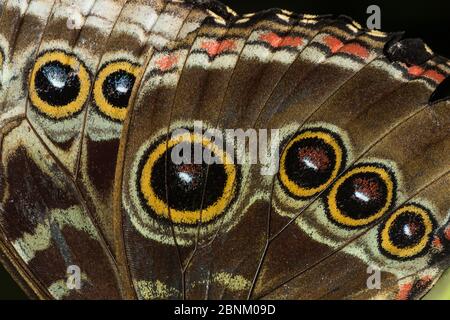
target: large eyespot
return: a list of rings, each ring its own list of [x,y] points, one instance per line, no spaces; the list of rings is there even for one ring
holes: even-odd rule
[[[302,198],[306,198],[311,197],[323,191],[337,176],[340,170],[345,164],[346,159],[344,147],[342,142],[338,136],[330,131],[323,129],[309,129],[300,133],[288,143],[281,156],[279,176],[281,183],[288,192],[295,197]]]
[[[91,84],[89,74],[84,65],[76,56],[60,51],[51,51],[45,53],[38,58],[31,72],[30,85],[29,92],[32,105],[42,114],[53,119],[60,119],[69,117],[80,112],[88,98]]]
[[[380,227],[380,231],[379,238],[381,251],[388,256],[397,259],[412,259],[424,253],[429,246],[432,240],[432,234],[434,229],[435,223],[429,210],[417,204],[410,204],[397,209]]]
[[[342,226],[347,227],[363,227],[375,221],[384,215],[389,209],[395,200],[395,191],[396,185],[394,176],[386,167],[378,164],[368,164],[366,165],[360,165],[350,170],[339,178],[333,186],[326,198],[326,202],[327,212],[333,221]]]
[[[129,101],[136,78],[137,78],[140,67],[127,61],[117,61],[106,64],[98,73],[94,86],[94,101],[100,112],[102,114],[115,121],[123,121],[126,117]]]
[[[140,192],[141,203],[149,214],[154,214],[158,217],[179,224],[193,225],[199,222],[206,223],[211,222],[225,212],[232,200],[236,191],[237,171],[235,165],[231,164],[231,160],[227,153],[209,139],[195,133],[190,132],[173,137],[166,141],[166,139],[149,148],[140,162],[138,175],[137,188]],[[179,150],[191,150],[191,161],[186,161],[176,164],[172,157],[175,148]],[[195,154],[199,149],[202,154],[208,153],[219,161],[208,166],[204,161],[193,162]],[[170,212],[166,199],[169,194]]]

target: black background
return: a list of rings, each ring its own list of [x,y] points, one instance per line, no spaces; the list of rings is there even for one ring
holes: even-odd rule
[[[421,38],[438,54],[450,57],[450,1],[446,0],[425,0],[415,1],[387,0],[383,1],[371,0],[359,0],[355,1],[341,0],[263,0],[259,1],[255,0],[221,0],[226,4],[239,13],[245,13],[258,11],[271,8],[281,8],[299,13],[322,14],[344,14],[351,17],[363,25],[365,25],[369,15],[366,13],[368,6],[374,4],[379,6],[381,10],[381,30],[389,32],[400,31],[406,31],[405,37],[413,38],[417,37]]]
[[[369,5],[375,4],[381,7],[381,23],[383,31],[406,31],[406,37],[419,37],[425,40],[436,53],[450,57],[450,1],[444,0],[401,1],[397,0],[381,1],[369,1],[363,0],[353,1],[331,0],[266,0],[262,1],[250,0],[223,0],[223,2],[239,13],[245,13],[258,11],[275,7],[286,9],[299,13],[324,14],[345,14],[352,17],[359,22],[364,25],[368,17],[366,10]],[[22,299],[27,297],[2,268],[0,268],[0,299]]]

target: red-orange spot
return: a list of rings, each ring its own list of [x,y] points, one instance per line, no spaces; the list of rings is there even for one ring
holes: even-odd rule
[[[355,190],[364,194],[371,198],[379,198],[380,196],[380,187],[378,182],[374,181],[371,179],[358,178],[354,180],[355,186]]]
[[[441,250],[443,247],[441,240],[439,237],[435,237],[432,242],[433,247],[439,250]]]
[[[212,40],[210,41],[203,41],[201,45],[202,49],[206,50],[206,51],[210,57],[214,57],[226,51],[228,51],[236,49],[236,45],[235,41],[231,40],[227,40],[219,41]]]
[[[272,32],[261,35],[259,38],[260,40],[265,42],[269,44],[273,47],[275,48],[284,47],[297,47],[302,45],[304,40],[300,37],[289,37],[291,36],[281,37],[273,32]]]
[[[326,44],[330,49],[332,53],[334,53],[338,51],[343,45],[342,41],[334,37],[330,36],[326,36],[324,39],[324,40]]]
[[[340,52],[346,53],[357,56],[363,59],[365,59],[369,57],[369,51],[364,47],[358,44],[354,43],[350,43],[342,47],[339,51]]]
[[[397,295],[396,299],[399,300],[407,300],[409,296],[409,294],[413,286],[413,284],[411,283],[407,283],[400,286],[400,289]]]
[[[307,147],[300,150],[299,149],[298,155],[299,159],[304,160],[305,158],[313,162],[317,167],[320,171],[324,171],[328,168],[330,164],[330,160],[327,154],[322,150],[318,148]]]
[[[408,73],[414,76],[420,76],[424,71],[424,69],[418,66],[412,66],[408,68]]]
[[[433,80],[438,83],[441,83],[445,78],[445,76],[441,74],[434,70],[428,70],[424,72],[423,76]]]
[[[426,285],[430,283],[432,280],[433,279],[432,276],[428,275],[423,275],[425,276],[422,276],[420,280],[422,283],[420,284],[425,285]]]
[[[166,71],[170,69],[176,64],[178,60],[178,56],[174,55],[167,55],[169,56],[165,56],[159,59],[155,62],[159,69],[163,71]]]

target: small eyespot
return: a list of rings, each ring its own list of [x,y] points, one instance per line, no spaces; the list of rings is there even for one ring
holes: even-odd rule
[[[394,177],[390,170],[383,166],[378,164],[364,164],[353,168],[340,177],[332,187],[326,198],[326,208],[331,220],[340,225],[345,227],[352,228],[364,227],[381,218],[389,209],[395,200],[395,191],[396,185]]]
[[[129,101],[135,81],[138,75],[140,68],[139,66],[124,60],[107,63],[98,73],[97,78],[94,84],[94,102],[100,113],[115,121],[121,122],[125,119],[128,109]]]
[[[330,131],[323,129],[308,129],[301,132],[290,141],[282,153],[280,163],[279,179],[282,185],[292,196],[300,198],[308,198],[316,195],[326,189],[329,185],[337,176],[340,171],[345,165],[346,158],[345,149],[341,140],[338,136]]]
[[[62,119],[67,118],[80,112],[88,98],[91,84],[89,74],[84,65],[76,56],[57,50],[47,52],[40,56],[35,63],[31,73],[29,93],[31,102],[33,107],[42,114],[53,119]]]
[[[139,165],[137,187],[140,192],[141,203],[146,212],[177,224],[194,225],[200,221],[205,224],[214,220],[224,213],[236,194],[237,169],[228,156],[221,148],[210,140],[194,133],[186,133],[156,143],[154,147],[150,147],[145,153]],[[172,159],[172,152],[176,146],[176,149],[191,150],[191,162],[176,164]],[[197,164],[194,160],[195,148],[201,151],[202,156],[205,152],[210,152],[213,157],[220,159],[220,163],[207,164],[203,162]],[[169,195],[169,206],[166,200]]]
[[[408,204],[398,209],[380,226],[379,237],[379,244],[382,252],[389,257],[396,259],[412,259],[426,252],[432,240],[432,235],[435,227],[435,223],[429,210],[417,204]]]

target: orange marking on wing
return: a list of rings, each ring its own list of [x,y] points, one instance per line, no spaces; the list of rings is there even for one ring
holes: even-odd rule
[[[234,50],[236,49],[236,45],[235,41],[231,40],[227,40],[219,41],[212,40],[210,41],[203,41],[201,45],[202,49],[206,50],[206,51],[210,57],[214,57],[224,52]]]
[[[423,73],[423,76],[433,80],[438,83],[441,83],[445,78],[445,76],[438,72],[434,70],[428,70]]]
[[[435,237],[432,242],[433,247],[439,250],[442,250],[443,247],[441,239],[439,237]]]
[[[169,56],[165,56],[159,59],[155,62],[159,69],[163,71],[166,71],[172,68],[178,61],[178,56],[174,55],[167,55]]]
[[[265,34],[260,35],[259,39],[269,44],[273,47],[275,48],[284,47],[297,47],[302,45],[304,40],[300,37],[290,37],[292,36],[281,37],[275,33],[274,32],[270,32]]]
[[[422,284],[422,285],[426,285],[432,281],[433,277],[429,275],[426,275],[422,276],[420,280],[421,280]]]
[[[363,59],[367,59],[369,56],[369,51],[364,47],[358,44],[354,43],[350,43],[342,47],[339,51],[340,52],[346,53],[357,56]]]
[[[416,76],[416,77],[421,75],[422,73],[423,75],[424,69],[419,66],[412,66],[408,68],[408,73],[414,76]]]
[[[397,295],[396,300],[407,300],[410,292],[413,286],[413,284],[411,283],[407,283],[400,286],[400,289]]]
[[[326,44],[330,49],[332,53],[334,53],[338,51],[343,45],[342,41],[334,37],[330,36],[326,36],[324,40]]]

